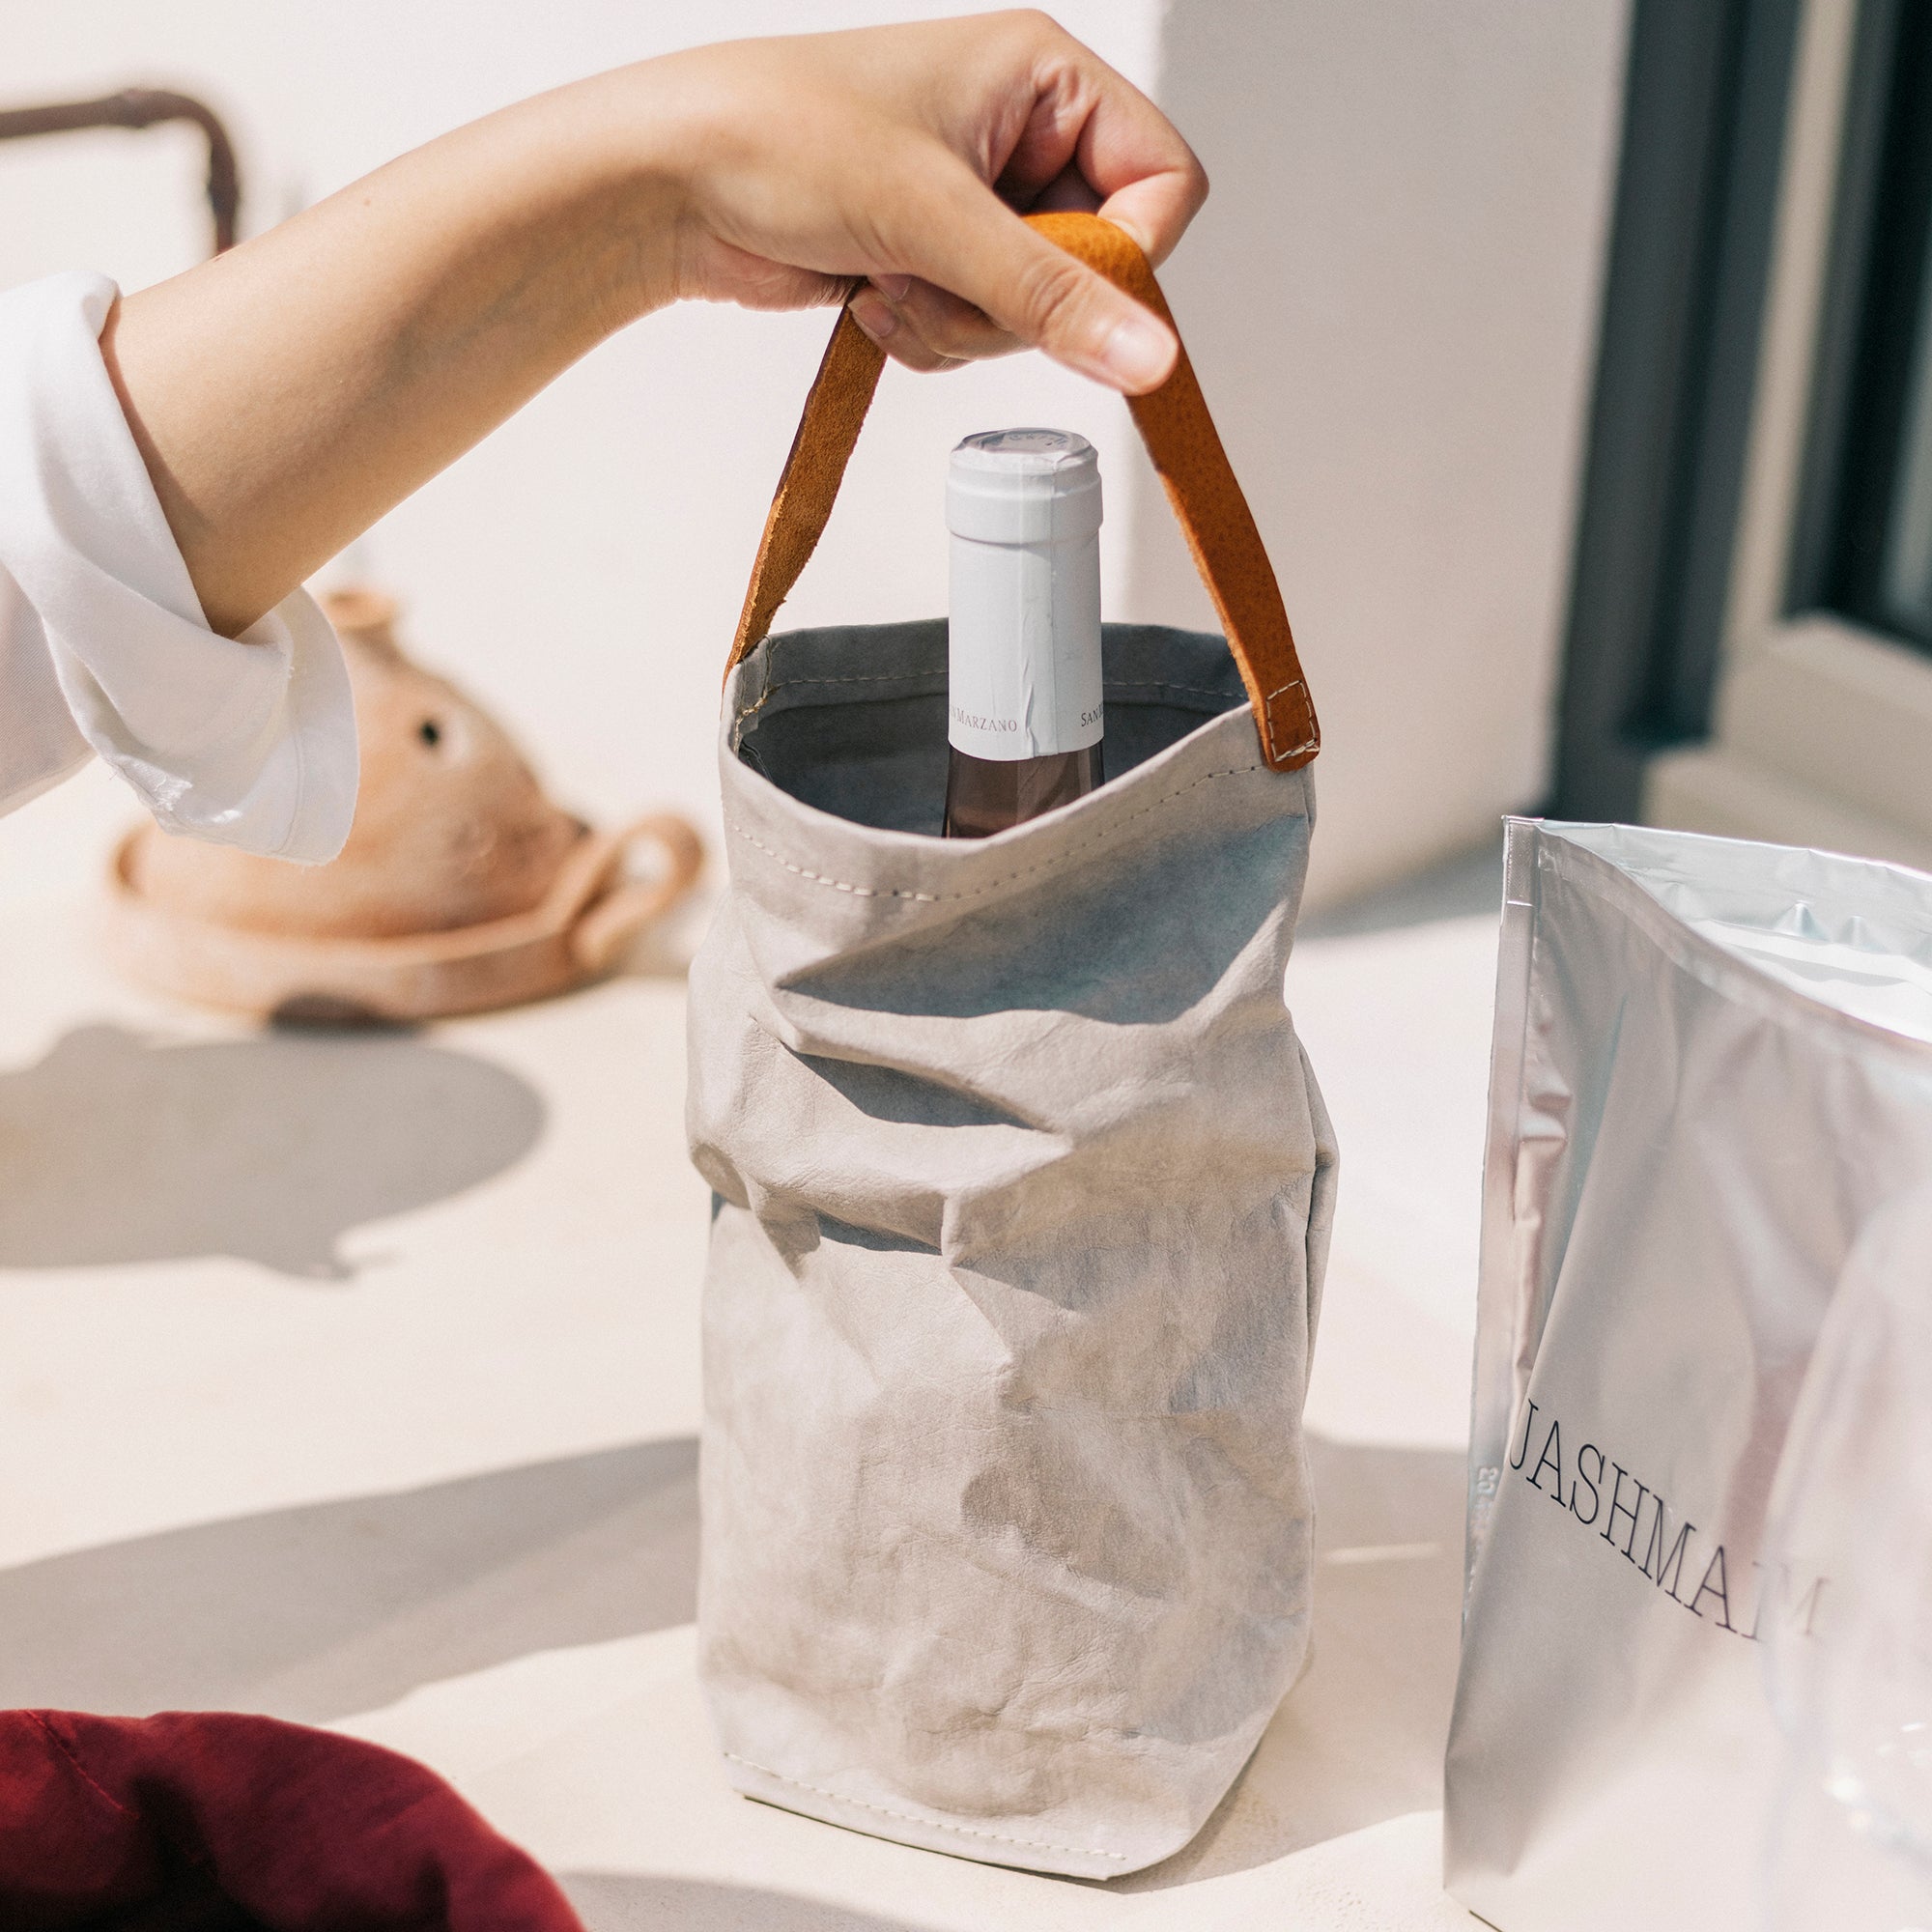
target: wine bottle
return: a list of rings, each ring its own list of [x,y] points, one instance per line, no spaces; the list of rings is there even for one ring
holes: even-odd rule
[[[1015,429],[969,436],[952,453],[946,497],[951,548],[951,606],[949,631],[949,773],[944,826],[947,837],[984,838],[1085,796],[1102,781],[1103,713],[1098,540],[1103,506],[1096,454],[1085,438],[1053,429]]]

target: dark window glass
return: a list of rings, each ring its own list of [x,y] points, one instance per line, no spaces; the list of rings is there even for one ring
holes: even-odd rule
[[[1884,95],[1882,140],[1865,219],[1869,226],[1839,469],[1833,538],[1823,588],[1828,605],[1867,625],[1932,652],[1932,5],[1907,0],[1894,13],[1889,60],[1880,71]]]

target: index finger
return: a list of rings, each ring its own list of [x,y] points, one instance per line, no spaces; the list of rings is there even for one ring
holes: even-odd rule
[[[1207,173],[1177,128],[1147,97],[1109,70],[1106,77],[1116,85],[1103,92],[1082,129],[1077,153],[1081,174],[1103,198],[1099,213],[1130,234],[1155,267],[1168,257],[1206,200],[1209,187]]]
[[[924,191],[900,203],[905,228],[895,265],[968,302],[1019,341],[1038,347],[1056,359],[1129,394],[1146,393],[1167,379],[1179,353],[1179,342],[1165,323],[1123,291],[1034,230],[950,154],[922,185]]]
[[[1208,194],[1207,172],[1178,129],[1152,100],[1082,44],[1067,38],[1035,69],[1035,102],[999,172],[1000,184],[1023,210],[1045,205],[1074,170],[1091,189],[1099,213],[1128,232],[1154,265],[1166,259]]]

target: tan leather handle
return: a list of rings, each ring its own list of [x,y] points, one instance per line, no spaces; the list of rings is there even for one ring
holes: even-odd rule
[[[1293,769],[1311,761],[1321,747],[1319,727],[1272,566],[1208,412],[1183,345],[1172,375],[1155,392],[1129,399],[1130,410],[1213,603],[1249,695],[1265,760],[1273,769]],[[842,309],[810,394],[768,517],[726,672],[762,639],[823,533],[883,367],[884,354]],[[1027,217],[1032,226],[1172,324],[1173,319],[1145,256],[1125,232],[1093,214],[1054,213]]]

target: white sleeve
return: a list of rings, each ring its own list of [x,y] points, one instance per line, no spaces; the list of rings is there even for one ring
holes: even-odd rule
[[[358,775],[353,705],[338,640],[312,598],[299,590],[235,640],[211,631],[99,352],[99,336],[118,291],[102,276],[69,272],[0,295],[0,810],[9,810],[69,774],[92,747],[131,786],[165,830],[314,864],[335,856],[350,831]]]

